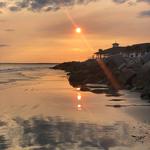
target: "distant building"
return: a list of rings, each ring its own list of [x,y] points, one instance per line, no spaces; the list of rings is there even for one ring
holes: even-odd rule
[[[116,42],[112,44],[113,46],[113,48],[119,47],[119,43],[116,43]]]
[[[116,43],[111,44],[113,45],[113,47],[108,49],[103,50],[101,49],[100,49],[96,52],[94,56],[96,56],[93,58],[100,59],[110,57],[110,56],[119,54],[123,56],[124,57],[139,57],[139,58],[145,55],[150,52],[150,43],[138,44],[130,46],[122,47],[118,45],[120,44]]]
[[[95,58],[99,59],[103,58],[102,57],[103,50],[101,49],[99,49],[98,52],[94,53],[95,54]]]

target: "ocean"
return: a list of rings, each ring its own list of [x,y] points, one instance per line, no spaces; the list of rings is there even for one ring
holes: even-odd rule
[[[37,71],[41,70],[48,69],[53,66],[57,64],[42,63],[44,64],[37,63],[39,64],[33,63],[28,64],[24,63],[16,64],[17,63],[12,64],[14,63],[1,63],[0,66],[0,84],[2,84],[14,82],[21,80],[27,80],[37,77],[39,72]],[[32,71],[32,75],[30,76],[26,74],[29,72]],[[40,77],[40,74],[39,75]]]
[[[150,119],[148,115],[150,113],[149,104],[139,98],[138,94],[127,91],[120,91],[120,97],[109,96],[105,93],[97,94],[90,92],[84,92],[71,86],[68,81],[65,71],[49,69],[55,64],[0,64],[0,150],[77,150],[144,150],[150,150]],[[114,107],[119,105],[121,107]]]

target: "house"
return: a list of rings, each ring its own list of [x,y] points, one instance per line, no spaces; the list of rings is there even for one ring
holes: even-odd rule
[[[131,57],[129,58],[134,57],[132,58],[136,57],[140,58],[150,52],[150,43],[137,44],[129,46],[123,47],[118,45],[120,44],[117,43],[113,43],[112,46],[112,48],[106,49],[104,50],[100,49],[94,54],[94,58],[99,59],[107,58],[113,55],[115,55],[119,54],[123,56],[124,57]]]
[[[116,43],[116,42],[112,44],[113,46],[113,48],[119,47],[119,43]]]

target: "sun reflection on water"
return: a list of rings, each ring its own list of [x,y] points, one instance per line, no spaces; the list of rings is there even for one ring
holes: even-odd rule
[[[77,95],[77,99],[79,102],[82,98],[81,94],[79,92]]]
[[[78,90],[76,91],[80,91],[80,87],[76,88]]]
[[[77,110],[80,111],[83,109],[83,106],[82,102],[83,104],[82,96],[80,92],[77,92],[77,99],[76,97],[77,103]],[[80,88],[77,88],[77,91],[80,91]]]

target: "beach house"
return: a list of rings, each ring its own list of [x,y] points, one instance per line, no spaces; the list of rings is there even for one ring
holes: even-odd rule
[[[134,57],[132,58],[137,57],[139,58],[145,55],[150,52],[150,43],[137,44],[129,46],[124,47],[119,45],[119,43],[113,43],[111,48],[105,49],[104,50],[100,49],[95,53],[94,54],[94,58],[99,59],[107,58],[111,56],[119,54],[123,56],[124,57],[131,57],[129,58]]]

